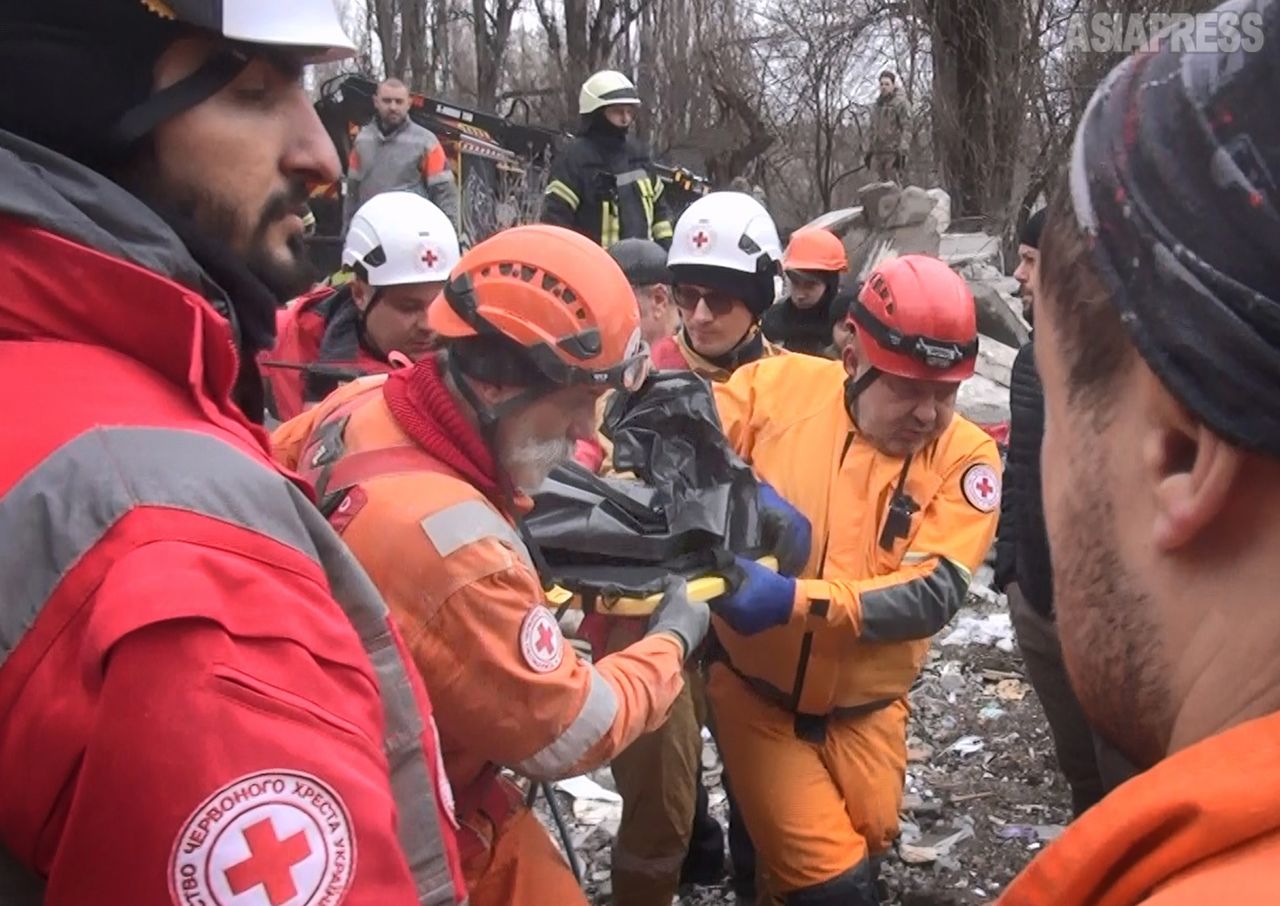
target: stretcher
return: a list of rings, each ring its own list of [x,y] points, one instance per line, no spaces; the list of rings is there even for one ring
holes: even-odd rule
[[[547,593],[548,604],[558,609],[576,609],[623,617],[648,617],[654,612],[662,598],[661,592],[652,591],[671,571],[661,567],[650,567],[627,569],[605,566],[577,568],[572,576],[560,576]],[[685,577],[689,599],[697,601],[709,601],[732,590],[724,574],[693,567]],[[760,556],[756,561],[774,571],[779,567],[774,556]]]

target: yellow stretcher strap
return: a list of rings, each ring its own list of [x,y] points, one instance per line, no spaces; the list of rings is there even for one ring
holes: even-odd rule
[[[602,596],[596,600],[597,611],[611,616],[630,617],[650,616],[661,602],[661,594],[654,594],[646,597],[621,597],[609,599]],[[725,579],[718,575],[706,575],[687,581],[687,590],[689,598],[696,601],[708,601],[726,593],[728,589]],[[546,599],[551,606],[557,608],[567,605],[573,609],[581,609],[583,605],[582,597],[563,587],[555,586],[547,592]],[[776,571],[779,564],[774,556],[758,558],[758,563]]]

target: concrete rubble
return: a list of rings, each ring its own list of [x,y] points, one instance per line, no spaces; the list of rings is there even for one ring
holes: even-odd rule
[[[901,812],[901,835],[883,861],[881,872],[885,906],[974,906],[991,901],[1036,852],[1057,836],[1070,819],[1069,794],[1056,766],[1047,725],[1015,649],[1003,597],[990,590],[991,572],[981,568],[969,602],[934,642],[921,675],[910,692],[911,712],[907,732],[907,773]],[[590,902],[603,906],[611,902],[610,849],[622,812],[608,767],[556,784],[556,794],[581,866]],[[728,809],[722,784],[722,764],[710,735],[704,732],[704,776],[708,784],[712,813],[725,825]],[[719,885],[683,889],[679,902],[687,906],[736,903],[727,881]],[[535,807],[557,837],[542,796]]]

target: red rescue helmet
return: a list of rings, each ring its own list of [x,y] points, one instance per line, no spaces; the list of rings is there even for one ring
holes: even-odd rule
[[[960,382],[974,374],[978,345],[976,303],[965,281],[938,258],[917,254],[888,259],[877,266],[865,283],[856,302],[850,308],[849,323],[855,331],[867,363],[880,372],[921,380]]]

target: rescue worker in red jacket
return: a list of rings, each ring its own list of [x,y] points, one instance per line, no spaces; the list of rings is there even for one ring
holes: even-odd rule
[[[682,688],[684,659],[700,644],[710,619],[706,604],[687,601],[682,583],[675,580],[641,640],[590,665],[567,643],[544,599],[535,550],[525,545],[520,519],[552,466],[569,458],[575,440],[594,432],[596,400],[608,390],[638,389],[648,371],[648,352],[640,337],[638,311],[625,277],[603,249],[578,233],[547,225],[513,227],[468,250],[429,312],[429,325],[440,339],[442,351],[385,378],[359,380],[276,432],[277,452],[287,463],[300,462],[329,496],[334,523],[383,593],[402,627],[436,703],[446,768],[458,794],[464,863],[473,906],[532,906],[585,903],[582,892],[543,827],[499,771],[504,767],[540,781],[569,776],[602,765],[639,736],[661,724]]]
[[[1266,906],[1280,901],[1280,611],[1276,605],[1280,535],[1280,331],[1280,124],[1275,115],[1280,3],[1244,2],[1222,7],[1251,28],[1249,43],[1216,52],[1163,36],[1153,48],[1120,64],[1097,90],[1075,136],[1068,178],[1049,205],[1035,277],[1035,360],[1044,388],[1043,501],[1054,577],[1053,600],[1067,671],[1091,726],[1141,770],[1084,813],[1006,888],[999,906],[1189,906],[1207,903]]]
[[[858,906],[877,902],[872,858],[886,850],[896,836],[906,765],[906,697],[929,647],[929,638],[953,617],[993,539],[1000,491],[1000,459],[991,437],[953,411],[959,383],[973,373],[978,347],[974,301],[963,280],[936,258],[912,255],[885,261],[870,275],[852,315],[857,337],[840,362],[791,354],[746,365],[713,389],[727,438],[760,477],[809,519],[812,529],[811,555],[795,579],[739,558],[742,582],[734,593],[712,603],[719,650],[710,671],[708,690],[727,773],[772,891],[788,904]]]
[[[305,64],[353,54],[329,0],[295,0],[285,18],[255,0],[206,4],[120,0],[48,0],[4,5],[0,17],[0,266],[0,384],[6,418],[0,462],[0,893],[4,904],[165,906],[208,903],[374,906],[463,903],[449,787],[442,778],[429,701],[376,591],[293,477],[277,470],[268,453],[254,353],[270,345],[276,305],[310,279],[299,241],[308,184],[336,177],[337,156],[299,81]],[[33,73],[40,91],[20,90]]]
[[[340,384],[362,374],[383,373],[393,368],[392,360],[415,361],[431,349],[432,336],[426,325],[426,308],[439,293],[460,255],[458,237],[448,217],[431,202],[412,192],[388,192],[374,197],[356,212],[346,236],[342,257],[343,271],[353,278],[337,288],[321,287],[297,299],[279,313],[277,345],[261,361],[268,389],[268,410],[276,419],[287,420],[326,397]]]

